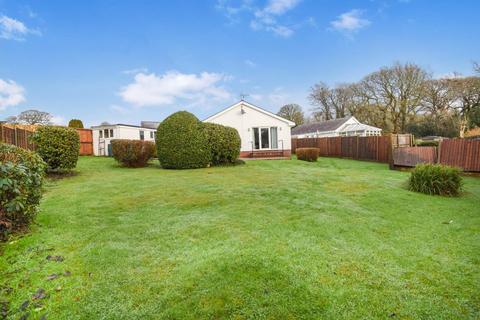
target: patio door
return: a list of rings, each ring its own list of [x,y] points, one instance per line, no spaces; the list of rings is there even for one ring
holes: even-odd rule
[[[269,127],[261,127],[259,128],[253,128],[253,132],[254,138],[253,136],[254,144],[254,150],[270,149],[270,132]]]

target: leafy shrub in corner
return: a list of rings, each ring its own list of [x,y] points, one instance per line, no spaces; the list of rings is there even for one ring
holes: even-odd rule
[[[0,144],[0,239],[5,239],[9,232],[27,225],[33,218],[35,214],[42,195],[42,187],[45,169],[45,163],[36,153],[29,151],[10,145],[4,144]]]
[[[33,136],[33,141],[36,145],[36,151],[46,163],[48,171],[66,170],[70,170],[76,167],[79,155],[80,142],[78,133],[75,129],[57,126],[42,126],[38,128]]]
[[[207,167],[211,161],[211,152],[207,133],[203,124],[191,113],[185,111],[181,111],[173,114],[166,118],[158,127],[156,137],[157,155],[162,167],[172,169],[182,169]]]
[[[433,195],[458,196],[461,191],[463,182],[460,173],[461,173],[460,169],[448,166],[429,164],[418,164],[412,171],[408,183],[409,190],[423,193]]]
[[[317,161],[319,154],[319,149],[317,148],[297,148],[296,151],[297,158],[300,160],[302,160],[306,161],[313,162]]]
[[[142,167],[146,166],[149,160],[154,157],[155,153],[155,144],[150,141],[132,140],[116,139],[111,141],[112,147],[113,158],[123,165],[129,167]]]
[[[73,128],[77,128],[82,129],[84,128],[83,123],[81,120],[77,119],[71,119],[68,124],[68,127]]]
[[[231,163],[235,163],[235,161],[239,156],[240,152],[241,142],[240,135],[236,129],[218,124],[210,123],[204,123],[204,126],[207,132],[212,156],[212,164],[217,165]]]

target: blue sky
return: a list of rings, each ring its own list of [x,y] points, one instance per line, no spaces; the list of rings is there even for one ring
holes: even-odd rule
[[[248,94],[247,100],[275,112],[285,103],[298,103],[306,110],[312,109],[307,98],[309,88],[316,82],[323,81],[331,85],[356,81],[372,71],[395,62],[415,62],[437,77],[454,72],[472,74],[472,61],[480,61],[480,1],[455,1],[399,0],[381,1],[261,0],[162,1],[122,0],[74,1],[52,0],[44,1],[0,0],[0,119],[31,108],[50,112],[59,123],[80,117],[89,126],[105,121],[136,124],[141,120],[160,120],[177,110],[189,110],[202,119],[238,100],[240,93]]]

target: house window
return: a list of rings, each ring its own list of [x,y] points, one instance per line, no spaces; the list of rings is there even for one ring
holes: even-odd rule
[[[253,147],[255,150],[268,149],[278,149],[278,136],[277,127],[258,127],[253,129]]]
[[[99,130],[99,138],[103,138],[103,131],[101,130]]]
[[[113,131],[114,133],[113,129],[110,129],[110,138],[113,138],[114,136],[114,134]]]
[[[144,131],[141,130],[140,133],[140,140],[144,140]]]
[[[108,129],[104,129],[104,136],[105,138],[109,138],[109,130]]]
[[[150,131],[150,138],[153,139],[154,137],[154,132],[152,131]]]

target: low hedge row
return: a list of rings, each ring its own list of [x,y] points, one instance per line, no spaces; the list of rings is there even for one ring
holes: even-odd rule
[[[317,160],[319,156],[319,149],[317,148],[297,148],[296,151],[297,159],[306,161],[313,162],[317,161]]]
[[[4,240],[11,231],[26,226],[33,218],[35,214],[42,195],[42,188],[46,165],[39,155],[33,152],[29,151],[7,144],[0,144],[0,239]]]
[[[148,161],[156,156],[155,144],[151,141],[131,140],[120,139],[116,139],[111,141],[113,157],[121,164],[127,167],[143,167],[147,165]]]

